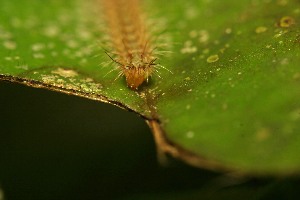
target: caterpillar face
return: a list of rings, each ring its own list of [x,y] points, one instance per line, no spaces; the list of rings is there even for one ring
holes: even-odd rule
[[[149,77],[152,73],[153,72],[155,63],[154,63],[156,59],[154,59],[149,62],[150,63],[142,62],[135,64],[131,63],[130,65],[121,66],[121,69],[126,78],[127,84],[131,89],[137,90],[140,85],[146,80],[148,80]]]

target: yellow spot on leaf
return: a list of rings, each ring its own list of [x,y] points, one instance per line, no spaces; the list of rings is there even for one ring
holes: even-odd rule
[[[279,26],[283,28],[287,28],[293,25],[294,23],[295,25],[295,19],[289,16],[285,16],[281,18],[278,24]]]
[[[192,80],[191,79],[190,77],[187,77],[183,80],[188,81]]]
[[[257,34],[262,33],[267,31],[267,27],[262,26],[258,26],[260,27],[257,27],[255,31]]]
[[[300,78],[300,72],[298,72],[294,74],[293,77],[294,80],[298,80],[299,82]]]
[[[219,56],[216,54],[214,55],[212,55],[207,58],[207,62],[209,63],[213,63],[218,61],[219,60]]]
[[[259,129],[256,133],[256,140],[260,142],[264,141],[270,137],[271,133],[271,131],[267,128],[263,128]]]
[[[11,41],[5,41],[3,44],[4,47],[10,50],[12,50],[16,49],[17,45],[15,42]]]
[[[68,69],[59,68],[51,72],[54,74],[57,74],[65,78],[69,78],[77,76],[78,74],[76,71]]]

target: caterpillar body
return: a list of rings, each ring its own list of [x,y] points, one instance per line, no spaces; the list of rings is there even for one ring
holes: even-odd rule
[[[152,44],[152,38],[145,22],[142,13],[139,0],[102,0],[103,10],[104,13],[107,31],[110,39],[110,45],[113,52],[106,53],[116,65],[120,71],[119,76],[125,76],[128,87],[136,91],[140,85],[149,78],[156,69],[156,63],[157,58],[154,52],[155,49]]]

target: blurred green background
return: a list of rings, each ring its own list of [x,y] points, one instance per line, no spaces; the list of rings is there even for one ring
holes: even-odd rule
[[[149,129],[143,120],[133,113],[127,112],[111,105],[45,90],[32,88],[0,81],[0,185],[4,191],[6,200],[23,199],[159,199],[293,199],[298,197],[300,186],[299,178],[256,178],[238,179],[230,178],[218,173],[193,168],[171,158],[168,166],[162,167],[157,163],[155,145]]]

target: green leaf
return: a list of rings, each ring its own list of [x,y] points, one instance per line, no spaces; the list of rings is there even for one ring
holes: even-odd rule
[[[164,38],[171,54],[163,53],[159,58],[159,63],[170,71],[159,69],[160,77],[154,76],[137,91],[128,90],[124,78],[116,79],[118,71],[109,73],[113,66],[103,67],[109,60],[101,47],[102,39],[105,35],[101,15],[101,8],[97,1],[60,1],[50,0],[42,2],[37,0],[27,1],[13,0],[0,2],[0,40],[2,44],[0,51],[0,79],[18,82],[37,87],[42,87],[111,103],[136,112],[147,119],[154,133],[157,143],[163,152],[169,153],[184,160],[192,165],[214,169],[236,170],[245,173],[266,174],[289,174],[299,172],[300,160],[298,155],[300,124],[300,67],[300,32],[299,27],[300,17],[299,0],[259,1],[209,1],[205,0],[183,1],[175,0],[167,4],[162,1],[145,1],[144,9],[150,19],[154,20],[153,28],[162,30],[154,35]]]

